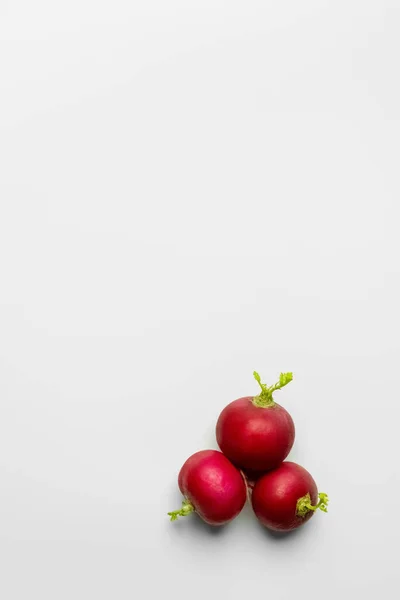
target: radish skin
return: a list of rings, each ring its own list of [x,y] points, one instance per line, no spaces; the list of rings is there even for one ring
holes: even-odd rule
[[[286,461],[277,468],[262,476],[256,481],[252,491],[251,500],[255,515],[264,526],[272,530],[285,532],[293,530],[305,524],[314,514],[318,509],[327,513],[328,496],[322,493],[318,494],[317,485],[308,471],[296,463]]]
[[[182,467],[178,477],[178,485],[184,497],[181,509],[167,513],[172,521],[195,512],[208,524],[216,526],[225,524],[234,519],[241,511],[246,501],[247,495],[247,488],[244,476],[221,452],[214,450],[202,450],[189,457]]]
[[[273,393],[287,385],[293,378],[292,373],[281,373],[279,381],[274,385],[269,387],[262,383],[259,374],[254,371],[254,376],[260,387],[261,391],[259,395],[240,398],[232,402],[225,407],[219,416],[216,427],[216,435],[218,444],[222,452],[238,467],[246,471],[259,472],[265,472],[278,466],[288,455],[293,445],[295,437],[295,426],[289,413],[273,400]]]

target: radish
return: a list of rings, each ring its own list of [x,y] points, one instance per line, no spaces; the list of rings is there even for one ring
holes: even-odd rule
[[[316,483],[308,471],[296,463],[290,462],[284,462],[277,468],[267,473],[257,480],[253,488],[251,500],[254,512],[262,524],[270,529],[278,531],[289,531],[297,528],[307,522],[318,509],[327,512],[328,496],[323,493],[318,493]]]
[[[274,385],[269,387],[262,383],[258,373],[254,371],[253,375],[262,390],[258,396],[239,398],[226,406],[221,413],[217,421],[216,434],[218,444],[223,453],[238,467],[247,470],[258,472],[264,472],[278,466],[288,455],[293,445],[295,436],[295,428],[292,418],[286,410],[274,401],[273,393],[287,385],[293,378],[292,373],[281,373],[279,381]]]
[[[186,460],[179,473],[178,482],[179,487],[185,498],[182,503],[182,509],[168,513],[172,522],[180,516],[186,516],[195,511],[209,525],[222,525],[234,519],[241,511],[246,501],[247,489],[244,477],[221,452],[214,450],[204,450],[195,453]]]

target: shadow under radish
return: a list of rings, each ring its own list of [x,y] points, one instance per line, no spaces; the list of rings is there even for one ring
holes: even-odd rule
[[[170,534],[174,536],[176,535],[185,537],[189,534],[195,537],[203,536],[212,537],[220,537],[225,534],[229,527],[230,523],[224,525],[216,526],[210,525],[201,519],[195,511],[184,517],[180,517],[175,521],[172,522],[168,516],[166,520]],[[182,496],[178,493],[177,495],[178,499],[175,505],[178,506],[180,501],[182,503]]]
[[[230,523],[224,525],[216,526],[210,525],[202,520],[197,514],[193,513],[188,516],[179,519],[175,522],[168,523],[169,534],[175,538],[187,538],[191,540],[198,538],[220,538],[226,535],[226,534],[229,529]]]
[[[198,515],[194,514],[190,518],[187,519],[188,523],[188,527],[194,532],[214,537],[220,537],[224,535],[227,531],[230,523],[224,525],[216,526],[210,525],[202,520]]]
[[[288,543],[294,540],[299,540],[305,535],[307,535],[307,529],[306,524],[296,529],[289,531],[279,531],[271,530],[259,523],[259,529],[263,532],[266,537],[279,543]]]

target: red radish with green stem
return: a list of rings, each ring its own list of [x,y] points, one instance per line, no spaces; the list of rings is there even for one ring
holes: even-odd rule
[[[292,373],[281,373],[279,380],[275,385],[269,387],[262,382],[258,373],[254,372],[253,374],[261,389],[260,395],[240,398],[232,402],[225,407],[218,418],[216,429],[217,442],[222,451],[237,467],[255,472],[264,472],[278,466],[288,455],[293,445],[295,436],[295,428],[292,418],[286,410],[274,401],[273,393],[287,385],[293,378]]]
[[[328,496],[322,492],[318,494],[317,485],[308,471],[299,465],[289,461],[283,463],[277,468],[265,474],[256,481],[252,493],[251,500],[254,511],[257,517],[264,526],[272,530],[285,532],[298,528],[307,522],[318,509],[327,513]]]
[[[179,517],[187,516],[194,512],[198,514],[205,522],[211,525],[222,525],[234,519],[241,511],[246,501],[247,491],[245,480],[241,473],[221,452],[214,450],[202,450],[189,457],[182,467],[178,477],[178,485],[184,497],[181,509],[167,513],[173,522]]]

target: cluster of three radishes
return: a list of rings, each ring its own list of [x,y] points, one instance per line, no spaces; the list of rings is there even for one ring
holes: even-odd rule
[[[240,398],[227,405],[220,414],[216,427],[217,442],[222,452],[214,450],[206,450],[195,453],[185,462],[179,473],[178,484],[184,498],[181,509],[168,513],[172,521],[195,512],[209,525],[222,525],[234,519],[241,511],[249,495],[256,516],[264,526],[277,531],[289,531],[297,528],[309,520],[317,509],[327,512],[328,496],[319,492],[314,479],[303,467],[292,462],[283,462],[293,446],[295,435],[294,423],[288,412],[273,400],[273,393],[288,384],[293,378],[292,373],[281,373],[278,383],[269,387],[261,382],[260,376],[254,371],[254,376],[262,391],[256,396]]]

